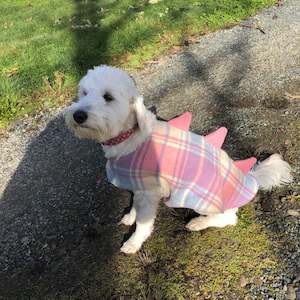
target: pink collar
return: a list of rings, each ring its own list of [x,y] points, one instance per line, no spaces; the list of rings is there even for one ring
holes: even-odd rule
[[[126,131],[119,134],[119,135],[104,142],[102,144],[106,146],[111,146],[116,145],[121,143],[127,139],[134,133],[138,126],[136,124],[136,126]]]

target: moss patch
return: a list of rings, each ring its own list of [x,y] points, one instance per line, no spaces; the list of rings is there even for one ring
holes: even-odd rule
[[[184,230],[184,212],[179,211],[172,215],[168,209],[163,209],[157,222],[155,234],[144,244],[143,248],[137,255],[129,256],[118,254],[114,261],[116,273],[113,279],[108,281],[100,275],[99,279],[103,288],[98,296],[110,293],[111,297],[117,297],[126,296],[134,298],[155,299],[203,299],[211,297],[214,299],[222,295],[223,299],[239,299],[245,296],[252,284],[259,285],[260,278],[266,275],[269,271],[280,267],[265,230],[255,219],[254,203],[249,205],[240,211],[240,217],[238,225],[221,229],[209,229],[202,232],[191,233]],[[269,293],[272,294],[271,287]]]

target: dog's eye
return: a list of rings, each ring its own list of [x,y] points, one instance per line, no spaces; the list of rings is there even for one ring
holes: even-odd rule
[[[82,90],[82,95],[85,96],[89,93],[85,90]]]
[[[106,102],[110,102],[114,100],[114,98],[112,97],[113,96],[108,93],[105,93],[103,96]]]

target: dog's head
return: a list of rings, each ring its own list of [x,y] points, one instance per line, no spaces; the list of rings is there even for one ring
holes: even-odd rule
[[[66,109],[65,114],[65,119],[67,124],[74,132],[78,137],[94,139],[100,142],[102,142],[116,136],[121,132],[130,128],[137,122],[136,105],[140,97],[138,91],[132,78],[125,72],[117,68],[108,66],[100,66],[88,71],[86,75],[80,80],[78,87],[78,101]]]

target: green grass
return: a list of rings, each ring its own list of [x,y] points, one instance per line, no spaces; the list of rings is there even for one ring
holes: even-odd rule
[[[152,4],[145,0],[136,1],[128,0],[117,1],[111,0],[96,1],[86,0],[67,0],[63,1],[53,0],[12,0],[0,2],[0,11],[0,127],[6,125],[10,121],[18,117],[64,103],[72,97],[78,78],[94,65],[105,64],[120,65],[129,69],[142,67],[144,62],[152,59],[174,46],[182,45],[183,41],[195,35],[200,35],[233,24],[265,7],[273,4],[275,0],[165,0]]]

